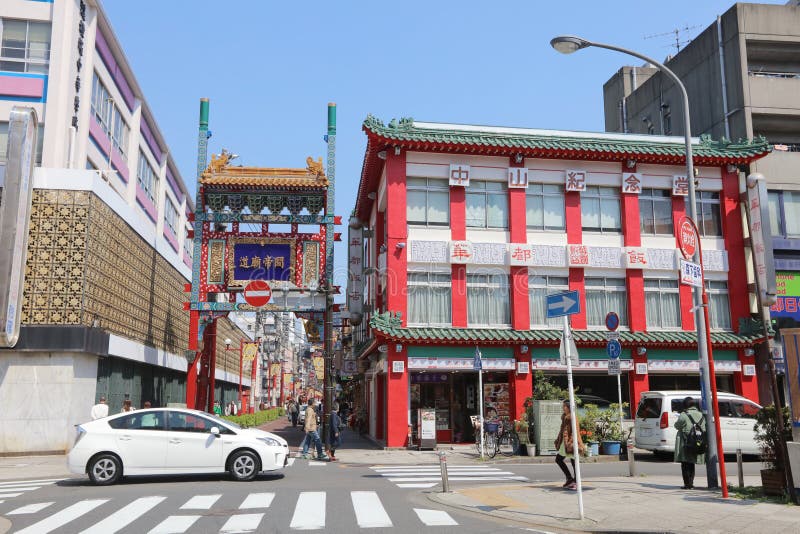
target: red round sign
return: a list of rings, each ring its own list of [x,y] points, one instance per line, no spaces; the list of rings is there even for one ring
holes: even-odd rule
[[[689,260],[694,256],[698,245],[698,236],[696,228],[691,219],[685,217],[681,219],[678,229],[678,245],[685,259]]]
[[[248,283],[244,290],[243,295],[245,301],[252,306],[257,307],[261,307],[267,304],[271,297],[271,289],[268,283],[262,280],[255,280]]]

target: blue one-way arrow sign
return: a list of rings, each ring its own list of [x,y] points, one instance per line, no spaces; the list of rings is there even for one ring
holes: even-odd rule
[[[580,303],[579,292],[576,290],[546,296],[547,317],[550,318],[580,313]]]

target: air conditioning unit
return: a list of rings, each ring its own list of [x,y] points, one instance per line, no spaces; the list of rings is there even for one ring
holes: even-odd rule
[[[553,401],[549,400],[535,400],[533,405],[534,433],[534,438],[537,452],[541,455],[555,455],[557,451],[554,444],[561,426],[561,417],[563,413],[562,401],[557,400]]]

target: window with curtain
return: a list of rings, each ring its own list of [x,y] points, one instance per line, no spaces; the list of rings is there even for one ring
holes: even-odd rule
[[[153,168],[148,161],[144,154],[140,149],[137,172],[137,182],[144,191],[150,200],[155,203],[155,197],[158,186],[158,178]]]
[[[768,194],[769,201],[770,229],[773,236],[778,237],[796,237],[800,236],[800,192],[794,191],[770,191]]]
[[[722,236],[721,217],[720,196],[719,192],[699,191],[696,196],[697,198],[697,206],[698,218],[697,227],[701,235],[707,237]]]
[[[610,233],[621,233],[620,194],[619,188],[592,186],[586,186],[585,191],[581,193],[582,226],[584,231]]]
[[[509,212],[507,184],[502,182],[490,182],[474,180],[470,180],[470,184],[466,191],[466,226],[481,228],[508,228],[508,216]]]
[[[178,212],[171,200],[167,198],[165,203],[164,218],[164,222],[173,234],[177,236]]]
[[[560,185],[530,183],[527,189],[526,196],[526,220],[528,229],[545,230],[564,230],[565,224],[564,187]]]
[[[680,328],[681,324],[680,310],[679,289],[678,281],[669,279],[644,279],[646,310],[646,323],[648,328]]]
[[[621,326],[626,326],[628,322],[625,278],[600,277],[592,278],[586,277],[585,282],[585,293],[587,313],[587,326],[592,327],[605,327],[605,317],[612,310],[618,314]]]
[[[775,237],[780,237],[784,235],[783,228],[783,221],[781,203],[781,195],[779,191],[768,191],[768,206],[771,234]]]
[[[193,250],[194,244],[193,239],[188,238],[184,238],[184,245],[183,249],[184,253],[185,254],[190,258],[194,257],[193,256]]]
[[[659,189],[643,189],[639,198],[640,217],[641,225],[641,234],[673,235],[674,231],[672,213],[672,204],[671,191]]]
[[[728,289],[727,282],[723,281],[706,280],[706,290],[709,301],[709,322],[712,330],[731,330],[731,322]]]
[[[449,186],[447,180],[426,178],[408,177],[407,182],[407,224],[421,225],[444,226],[449,225]]]
[[[127,146],[130,133],[130,130],[123,118],[119,108],[116,105],[108,90],[99,78],[98,74],[95,72],[93,76],[92,89],[92,98],[91,109],[97,121],[115,148],[124,159],[127,160]]]
[[[451,325],[451,275],[446,273],[408,272],[408,324],[423,325]]]
[[[0,71],[35,73],[40,74],[47,74],[50,54],[51,30],[51,23],[3,18],[0,21]]]
[[[528,280],[529,290],[529,301],[531,325],[536,326],[547,326],[560,327],[563,323],[563,319],[559,317],[547,319],[546,314],[546,296],[552,294],[563,292],[568,290],[568,277],[564,276],[553,276],[531,275]]]
[[[473,326],[502,326],[509,325],[511,321],[510,312],[509,285],[509,278],[507,274],[467,274],[467,303],[468,325]]]
[[[6,154],[8,141],[9,123],[0,121],[0,163],[5,163],[8,155]],[[35,161],[36,161],[36,165],[41,165],[42,160],[44,125],[40,123],[37,127],[37,141]]]

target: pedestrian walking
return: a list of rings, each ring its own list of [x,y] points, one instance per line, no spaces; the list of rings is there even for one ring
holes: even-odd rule
[[[562,420],[560,430],[555,442],[555,446],[558,451],[555,460],[557,464],[564,474],[566,479],[562,487],[573,490],[577,489],[575,472],[574,447],[572,427],[572,416],[570,408],[569,400],[564,400],[562,406]],[[585,446],[578,432],[578,453],[584,454]],[[566,464],[565,459],[570,459],[572,466],[572,474]]]
[[[120,413],[122,413],[131,412],[135,410],[132,405],[132,401],[130,399],[126,399],[123,401],[123,405]]]
[[[231,402],[230,416],[236,416],[238,413],[238,407],[236,402],[232,401]]]
[[[329,420],[329,454],[331,462],[339,460],[335,456],[336,449],[340,448],[341,442],[341,419],[338,412],[339,408],[338,403],[334,402],[332,405],[332,409]]]
[[[318,431],[317,415],[314,406],[314,399],[309,399],[305,415],[304,429],[306,434],[303,444],[302,455],[303,458],[308,458],[308,452],[309,446],[313,443],[316,448],[317,454],[316,460],[329,460],[328,456],[324,454],[320,437]]]
[[[694,489],[695,464],[705,464],[705,443],[706,423],[704,415],[697,409],[696,402],[693,397],[685,397],[683,405],[684,409],[674,424],[674,428],[677,429],[674,454],[674,461],[681,463],[681,471],[684,484],[681,489]]]
[[[93,406],[90,413],[92,420],[96,420],[102,418],[107,417],[109,413],[109,407],[106,403],[106,398],[103,396],[101,396],[97,404]]]
[[[213,408],[214,415],[218,416],[218,417],[222,415],[222,409],[219,401],[215,401]]]
[[[288,409],[293,428],[297,426],[299,412],[299,408],[297,404],[292,400],[291,400],[289,404]]]

